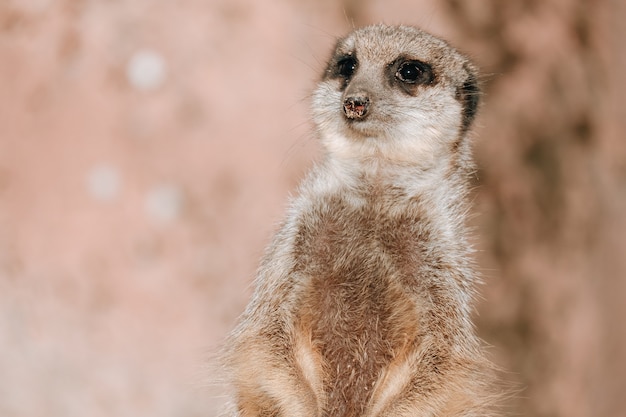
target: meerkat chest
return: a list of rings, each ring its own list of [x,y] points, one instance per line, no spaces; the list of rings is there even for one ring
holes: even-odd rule
[[[330,409],[337,415],[347,415],[338,407],[346,407],[345,398],[352,398],[350,404],[358,409],[366,404],[379,376],[392,360],[413,343],[418,333],[419,309],[409,287],[419,270],[421,261],[421,246],[418,219],[414,213],[402,212],[392,215],[382,207],[383,202],[374,199],[359,207],[349,206],[341,198],[330,198],[302,218],[302,224],[296,240],[296,261],[306,282],[298,316],[301,328],[310,335],[312,343],[322,360],[324,369],[328,370],[326,381]]]

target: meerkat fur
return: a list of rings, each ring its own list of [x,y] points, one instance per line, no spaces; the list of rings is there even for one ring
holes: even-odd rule
[[[470,61],[445,42],[414,27],[377,25],[358,29],[338,41],[312,97],[312,118],[325,154],[301,184],[281,226],[267,250],[256,277],[253,297],[227,342],[224,364],[232,387],[233,417],[374,417],[479,416],[492,415],[491,365],[485,358],[471,321],[472,301],[476,282],[466,224],[469,177],[473,170],[469,132],[478,104],[477,70]]]

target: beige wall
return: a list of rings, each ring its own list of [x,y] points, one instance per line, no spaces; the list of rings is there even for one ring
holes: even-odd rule
[[[206,397],[199,365],[230,328],[244,306],[258,259],[294,187],[319,152],[308,118],[308,96],[334,41],[352,26],[381,21],[414,24],[445,37],[473,56],[484,71],[485,96],[477,131],[476,228],[479,266],[486,279],[476,321],[508,379],[521,392],[508,403],[511,410],[529,416],[616,416],[626,413],[624,352],[626,276],[626,162],[624,94],[624,7],[617,1],[589,2],[566,0],[503,2],[497,0],[455,1],[293,1],[4,0],[0,2],[0,370],[0,416],[211,416],[218,401]]]

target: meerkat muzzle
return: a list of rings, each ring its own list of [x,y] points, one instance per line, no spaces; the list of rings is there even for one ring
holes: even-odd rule
[[[368,110],[370,102],[369,98],[366,96],[352,96],[348,97],[344,100],[343,109],[344,113],[348,119],[361,119],[365,118],[368,113]]]

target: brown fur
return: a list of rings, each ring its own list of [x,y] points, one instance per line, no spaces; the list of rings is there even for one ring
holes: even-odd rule
[[[234,417],[336,417],[487,416],[491,405],[490,368],[482,353],[470,321],[470,305],[475,279],[464,224],[467,176],[471,169],[467,129],[475,112],[477,87],[475,70],[467,60],[442,41],[413,28],[376,26],[359,30],[340,41],[314,97],[314,111],[319,134],[328,151],[327,157],[304,181],[282,227],[269,247],[257,277],[255,294],[229,341],[225,362],[233,387]],[[400,60],[420,60],[432,71],[422,84],[401,85],[393,66]],[[347,120],[340,114],[344,96],[356,92],[367,95],[372,107],[362,120]],[[349,68],[332,66],[346,57],[359,57],[354,75]]]

